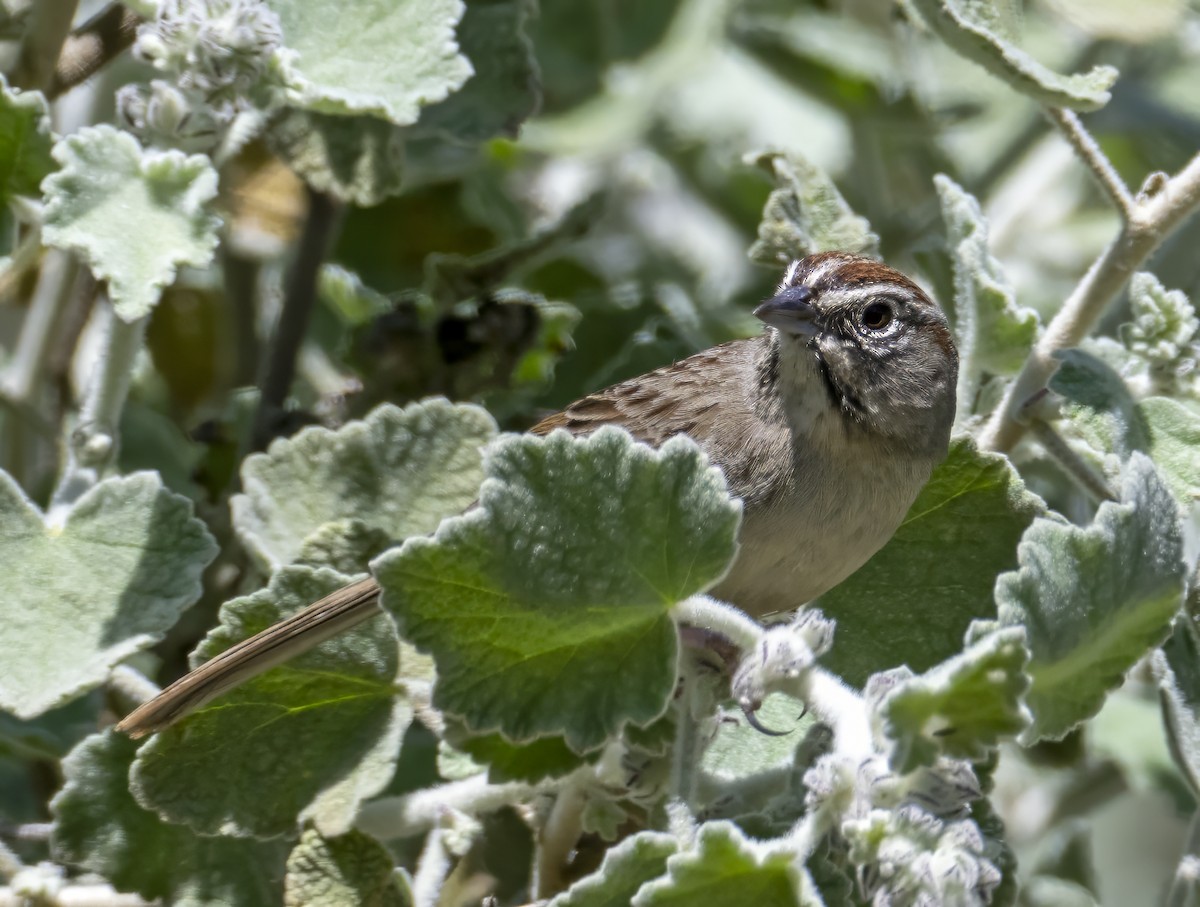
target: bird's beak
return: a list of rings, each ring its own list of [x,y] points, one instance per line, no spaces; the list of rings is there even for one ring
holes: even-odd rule
[[[813,291],[807,287],[788,287],[758,306],[752,313],[766,324],[789,334],[813,337],[819,335],[818,311],[811,301],[814,295]]]

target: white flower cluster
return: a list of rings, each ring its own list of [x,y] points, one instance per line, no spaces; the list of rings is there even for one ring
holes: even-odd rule
[[[283,81],[280,58],[283,36],[277,15],[261,0],[163,0],[156,19],[140,28],[134,52],[168,78],[124,86],[117,92],[117,110],[123,124],[148,144],[194,152],[210,152],[222,142],[240,114],[270,107]]]

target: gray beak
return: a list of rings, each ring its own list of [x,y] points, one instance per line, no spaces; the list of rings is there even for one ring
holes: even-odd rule
[[[786,333],[810,337],[817,336],[820,332],[818,321],[818,311],[811,301],[815,294],[809,287],[788,287],[758,306],[752,313],[764,323]]]

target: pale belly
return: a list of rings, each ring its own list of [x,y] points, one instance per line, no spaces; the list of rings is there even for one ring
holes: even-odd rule
[[[834,476],[815,477],[768,506],[746,507],[739,539],[739,554],[727,577],[709,593],[758,617],[794,610],[829,590],[858,569],[893,536],[931,471],[922,464],[909,463],[882,476],[878,470],[869,474],[840,471]]]

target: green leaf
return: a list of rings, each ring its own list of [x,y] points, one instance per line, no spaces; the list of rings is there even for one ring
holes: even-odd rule
[[[923,765],[932,765],[939,754],[981,762],[1003,737],[1015,736],[1029,724],[1031,719],[1021,700],[1030,683],[1023,669],[1029,658],[1022,628],[1006,628],[989,633],[962,652],[919,676],[911,676],[892,687],[878,708],[885,736],[893,742],[889,758],[892,770],[904,775]]]
[[[760,152],[746,155],[745,162],[763,169],[770,175],[776,186],[768,198],[758,230],[758,238],[749,251],[750,258],[760,264],[776,267],[817,252],[837,250],[877,255],[879,238],[871,231],[869,223],[850,209],[832,181],[823,171],[799,155],[774,152]]]
[[[583,757],[573,751],[561,736],[540,737],[526,744],[513,744],[497,733],[471,737],[451,720],[447,731],[450,743],[488,771],[488,781],[495,784],[511,781],[523,781],[534,783],[547,779],[564,776],[590,761],[595,761],[600,755],[599,750]]]
[[[56,168],[51,153],[53,142],[48,106],[42,94],[9,87],[7,81],[0,74],[0,205],[6,204],[13,196],[38,197],[41,181]]]
[[[995,616],[993,592],[996,576],[1016,566],[1016,547],[1024,530],[1045,509],[1040,499],[1027,491],[1005,457],[978,451],[970,438],[961,435],[952,441],[948,457],[935,472],[891,541],[855,574],[820,599],[820,608],[838,622],[836,645],[821,661],[852,684],[861,686],[870,674],[902,663],[919,672],[961,652],[964,635],[973,620]]]
[[[490,450],[478,510],[444,521],[433,538],[410,538],[402,548],[385,553],[371,566],[383,589],[383,605],[395,614],[406,639],[434,655],[438,674],[433,704],[463,719],[472,732],[498,731],[519,744],[541,736],[562,735],[573,750],[584,753],[616,735],[624,723],[646,724],[662,714],[676,681],[676,631],[669,612],[676,603],[711,586],[725,574],[734,553],[741,506],[727,494],[724,478],[688,439],[676,437],[655,452],[617,428],[607,427],[584,439],[556,431],[547,437],[503,437]]]
[[[1194,793],[1200,793],[1200,645],[1186,618],[1180,618],[1171,636],[1153,657],[1154,675],[1159,687],[1163,716],[1172,755]]]
[[[979,65],[1017,91],[1043,104],[1083,111],[1095,110],[1105,105],[1110,98],[1109,89],[1118,77],[1117,69],[1101,64],[1086,73],[1066,76],[1057,73],[1030,57],[991,27],[991,0],[910,0],[926,23],[950,48]]]
[[[398,665],[396,636],[390,621],[376,617],[243,684],[152,739],[139,753],[130,778],[139,802],[173,822],[186,823],[201,833],[267,837],[293,832],[298,820],[311,820],[324,835],[336,835],[348,830],[362,801],[380,791],[392,777],[402,736],[413,714],[394,686]],[[346,584],[349,578],[330,570],[290,566],[276,573],[266,590],[225,603],[220,624],[201,643],[192,657],[194,667]]]
[[[327,523],[346,519],[383,532],[395,541],[434,530],[443,517],[460,512],[475,499],[483,476],[481,448],[496,434],[493,420],[482,408],[433,399],[401,409],[389,404],[377,407],[364,420],[352,422],[335,431],[317,427],[306,428],[291,438],[274,441],[266,453],[249,456],[242,465],[243,491],[231,501],[234,525],[248,548],[273,570],[299,558],[307,538]]]
[[[601,867],[593,873],[576,882],[566,891],[558,895],[549,903],[548,907],[628,907],[641,885],[665,873],[668,858],[677,852],[678,846],[673,836],[646,830],[628,838],[606,851]]]
[[[441,101],[461,87],[472,73],[471,63],[458,51],[454,31],[465,9],[462,0],[339,0],[267,0],[268,6],[279,15],[286,49],[295,54],[289,65],[299,104],[316,112],[336,114],[372,114],[404,127],[417,121],[422,107]]]
[[[457,34],[463,51],[475,71],[462,88],[445,100],[426,109],[414,129],[414,134],[420,136],[432,133],[463,143],[477,143],[499,135],[516,137],[521,123],[536,112],[541,98],[539,71],[526,30],[527,19],[537,12],[535,0],[469,0]]]
[[[1178,500],[1188,505],[1200,495],[1200,457],[1195,456],[1200,442],[1200,413],[1170,398],[1155,396],[1136,401],[1122,377],[1103,361],[1081,350],[1071,349],[1056,354],[1062,363],[1050,382],[1050,388],[1065,398],[1061,411],[1067,418],[1070,431],[1099,451],[1113,453],[1125,461],[1137,450],[1146,453],[1162,471],[1163,477]]]
[[[988,251],[987,223],[976,199],[947,177],[939,174],[935,181],[941,204],[954,271],[954,327],[960,359],[957,410],[960,422],[973,412],[979,383],[984,374],[1011,375],[1019,369],[1035,341],[1039,328],[1037,312],[1016,303],[1014,292],[1000,264]]]
[[[179,266],[203,267],[211,263],[218,240],[219,219],[205,211],[217,191],[217,175],[207,157],[172,151],[143,150],[132,135],[106,125],[86,128],[57,142],[52,153],[63,168],[42,183],[46,198],[44,236],[45,244],[79,252],[98,279],[108,281],[108,293],[117,314],[128,322],[147,314],[156,304],[163,288],[172,282]]]
[[[148,899],[162,899],[168,903],[196,907],[260,907],[280,903],[278,879],[282,873],[286,847],[282,842],[264,842],[200,836],[184,826],[169,824],[137,804],[129,790],[128,772],[139,744],[111,730],[85,738],[63,761],[64,786],[49,804],[54,820],[52,843],[56,859],[102,875],[120,891],[132,891]]]
[[[1141,454],[1134,454],[1125,470],[1119,502],[1104,502],[1090,527],[1083,528],[1048,519],[1037,519],[1022,538],[1019,549],[1020,570],[1000,576],[995,587],[1001,624],[1025,626],[1032,655],[1029,670],[1033,680],[1027,700],[1035,721],[1023,736],[1023,740],[1058,739],[1099,710],[1108,692],[1123,682],[1125,673],[1152,647],[1162,642],[1182,601],[1185,573],[1178,506],[1151,462]]]
[[[287,874],[284,880],[284,903],[288,907],[409,907],[413,901],[407,878],[396,866],[389,852],[378,842],[360,831],[351,831],[344,835],[332,838],[324,837],[314,829],[307,829],[287,859]]]
[[[711,744],[705,749],[702,759],[702,766],[705,772],[722,781],[730,781],[790,767],[793,761],[798,741],[802,740],[814,719],[802,720],[803,704],[782,693],[770,693],[756,712],[756,717],[763,726],[785,733],[774,736],[763,734],[740,718],[721,720]]]
[[[286,111],[273,125],[268,134],[270,146],[287,164],[313,188],[345,202],[365,207],[376,205],[401,191],[404,171],[404,146],[402,131],[392,123],[372,116],[341,116],[294,108]]]
[[[34,717],[105,681],[113,665],[161,640],[183,610],[200,596],[202,571],[216,555],[216,545],[202,523],[193,516],[191,502],[164,489],[158,476],[149,472],[105,480],[86,492],[70,510],[61,525],[49,523],[7,474],[0,473],[0,587],[7,616],[0,624],[0,647],[4,652],[4,669],[0,673],[0,707],[22,717]]]
[[[355,326],[367,324],[377,317],[391,311],[392,305],[388,298],[365,285],[358,275],[335,264],[326,264],[321,267],[318,279],[318,292],[322,302],[334,310],[345,323]]]
[[[798,865],[794,854],[783,848],[772,849],[750,842],[731,822],[706,822],[700,829],[693,849],[669,858],[667,877],[645,884],[632,900],[633,907],[666,907],[702,903],[709,907],[743,907],[749,903],[759,907],[809,907],[821,904],[806,871]]]

